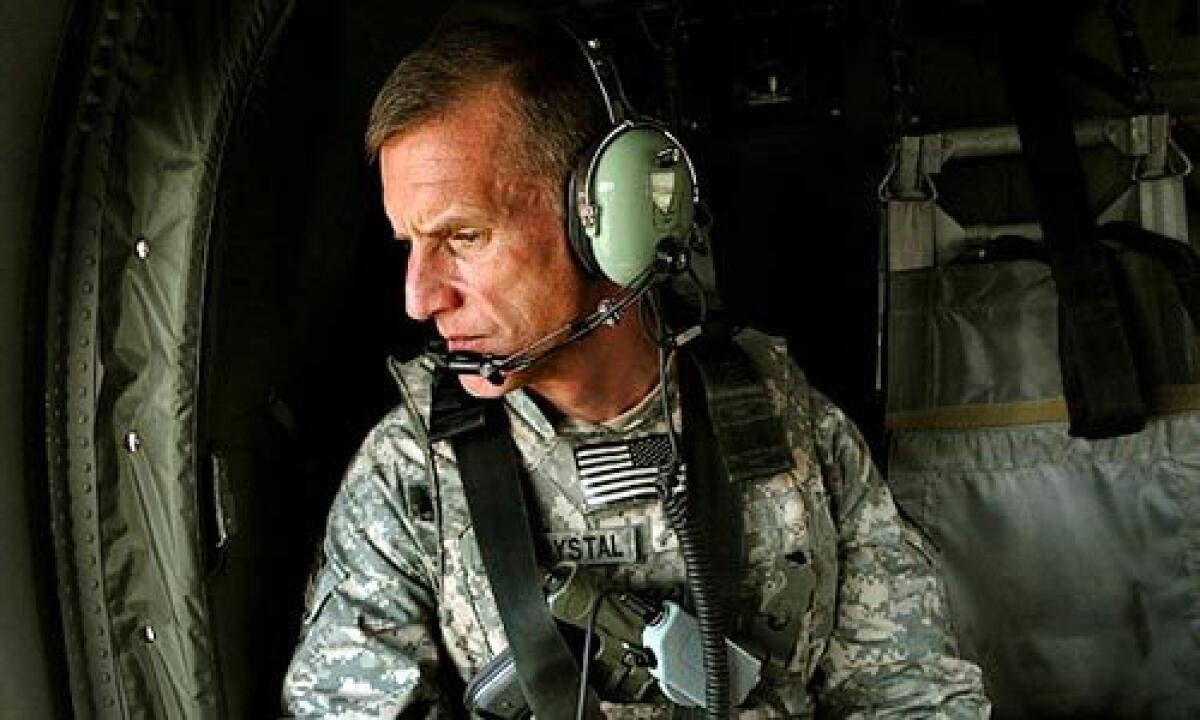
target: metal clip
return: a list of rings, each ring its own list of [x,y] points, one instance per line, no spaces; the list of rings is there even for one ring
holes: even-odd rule
[[[621,320],[623,313],[611,300],[605,299],[599,303],[597,310],[604,317],[603,324],[610,327],[617,325]]]
[[[678,164],[682,159],[682,153],[678,147],[672,146],[659,150],[655,155],[655,159],[659,168],[667,168]]]

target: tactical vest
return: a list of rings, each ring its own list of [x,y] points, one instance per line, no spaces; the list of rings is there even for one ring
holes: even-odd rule
[[[807,389],[794,366],[791,389],[776,364],[789,362],[781,348],[766,349],[759,336],[741,338],[764,380],[752,380],[760,401],[756,415],[744,380],[724,386],[732,400],[712,404],[730,454],[733,500],[745,521],[738,563],[744,570],[730,604],[741,609],[731,634],[766,660],[767,685],[780,691],[771,702],[790,713],[801,712],[808,702],[804,682],[811,677],[832,623],[832,581],[819,583],[824,591],[814,598],[818,576],[834,576],[834,535],[831,524],[811,534],[808,519],[831,523],[820,479],[813,466],[811,428],[792,422],[786,438],[790,457],[774,457],[775,468],[764,461],[762,438],[748,424],[763,419],[763,408],[772,421],[789,416],[788,397],[807,401]],[[657,500],[645,499],[593,509],[587,507],[579,489],[577,457],[581,448],[648,437],[665,424],[652,396],[607,428],[552,427],[527,395],[507,403],[511,434],[518,450],[530,502],[539,559],[547,565],[560,558],[584,562],[615,586],[627,587],[657,598],[682,596],[684,572],[678,537],[670,527]],[[508,644],[481,558],[450,443],[432,439],[427,447],[435,512],[440,530],[440,618],[448,654],[468,678]],[[431,408],[434,402],[428,381],[414,375],[409,367],[396,374],[412,408]],[[668,717],[665,702],[623,707],[613,717]],[[730,442],[729,427],[741,429]],[[678,427],[679,402],[672,402]],[[773,443],[777,449],[784,445],[782,434]],[[817,617],[825,627],[811,627]]]

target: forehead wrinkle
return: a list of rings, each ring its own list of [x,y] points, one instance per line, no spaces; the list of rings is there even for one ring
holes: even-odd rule
[[[548,207],[557,210],[555,183],[531,173],[520,150],[526,131],[507,101],[509,93],[502,83],[489,83],[464,96],[461,101],[392,136],[381,147],[381,158],[389,165],[387,175],[394,192],[385,192],[385,207],[397,230],[428,233],[461,214],[463,219],[477,222],[491,217],[509,219],[516,214],[533,208]],[[398,193],[411,207],[394,206]]]
[[[419,157],[415,163],[408,162],[413,159],[412,154],[407,158],[396,158],[385,183],[384,201],[385,209],[396,230],[428,233],[437,227],[457,218],[476,221],[486,217],[493,202],[489,182],[482,182],[478,174],[467,171],[459,159],[442,165],[430,157]],[[399,168],[404,168],[409,171],[400,175]]]
[[[456,201],[452,204],[430,214],[418,213],[407,223],[409,230],[419,235],[435,235],[452,228],[479,223],[485,221],[488,215],[487,209],[469,202]]]

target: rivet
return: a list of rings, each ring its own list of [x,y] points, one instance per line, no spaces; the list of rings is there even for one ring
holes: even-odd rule
[[[129,431],[125,437],[125,447],[128,452],[135,453],[140,450],[142,442],[140,437],[136,431]]]
[[[85,265],[90,266],[94,266],[96,262],[94,255],[89,254],[84,256],[84,261]],[[97,230],[94,227],[93,230]]]
[[[150,252],[150,246],[144,237],[138,237],[135,246],[135,251],[139,259],[146,260]]]
[[[154,643],[156,640],[156,633],[152,626],[146,625],[143,629],[142,636],[145,642],[150,643]]]

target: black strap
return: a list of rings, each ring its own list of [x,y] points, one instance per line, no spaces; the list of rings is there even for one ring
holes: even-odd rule
[[[449,438],[458,460],[464,491],[482,560],[513,655],[520,683],[532,711],[539,719],[575,718],[580,670],[546,604],[519,469],[519,461],[508,431],[508,423],[503,401],[482,401],[468,397],[453,375],[442,373],[435,390],[435,410],[431,418],[431,439]],[[603,718],[596,696],[589,690],[587,718]]]
[[[694,364],[698,375],[692,385],[696,390],[703,389],[703,398],[717,443],[721,465],[733,483],[772,476],[786,471],[792,467],[792,459],[781,424],[759,375],[746,354],[724,330],[717,330],[711,334],[707,332],[694,342],[684,346],[682,356]],[[686,397],[686,385],[681,377]]]
[[[791,468],[791,459],[780,424],[762,384],[748,358],[729,337],[719,336],[699,339],[681,349],[678,366],[683,418],[682,447],[687,464],[690,507],[704,535],[722,541],[709,543],[709,552],[729,624],[737,617],[737,593],[746,552],[740,497],[734,488],[744,480],[775,475]],[[735,628],[727,626],[725,634],[732,634]]]
[[[1137,29],[1133,0],[1109,0],[1107,11],[1116,33],[1118,54],[1133,92],[1134,106],[1141,112],[1149,111],[1155,104],[1151,76],[1154,68]]]
[[[1200,330],[1200,254],[1189,244],[1146,229],[1126,220],[1107,223],[1099,228],[1098,235],[1103,240],[1157,259],[1162,266],[1169,271],[1180,294],[1181,301],[1196,327]]]
[[[1134,364],[1110,268],[1096,239],[1083,170],[1075,143],[1071,118],[1060,79],[1063,49],[1071,35],[1068,20],[1046,3],[1029,0],[992,0],[1000,16],[1009,90],[1041,220],[1053,277],[1059,298],[1059,351],[1072,435],[1092,439],[1111,437],[1138,431],[1145,425],[1147,409]]]
[[[704,539],[713,575],[706,579],[714,583],[723,608],[726,621],[725,634],[730,635],[736,606],[736,583],[740,579],[744,549],[741,514],[733,510],[741,506],[718,448],[700,376],[697,359],[693,353],[681,353],[678,365],[681,410],[684,420],[682,431],[682,449],[687,471],[688,508]]]

